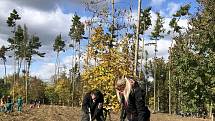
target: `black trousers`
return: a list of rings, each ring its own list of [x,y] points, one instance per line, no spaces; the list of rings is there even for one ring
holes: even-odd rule
[[[90,117],[89,114],[88,114],[84,112],[82,113],[82,117],[81,121],[90,121]],[[98,115],[95,117],[96,121],[105,121],[104,118],[104,116],[102,115]],[[92,121],[93,121],[93,120],[92,119]]]
[[[131,121],[138,121],[138,115],[136,115],[128,114],[127,117],[128,120]],[[142,121],[150,121],[150,117],[146,117],[143,119],[140,120]]]

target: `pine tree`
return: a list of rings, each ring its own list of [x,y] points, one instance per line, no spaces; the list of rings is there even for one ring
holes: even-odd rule
[[[62,40],[61,35],[61,34],[57,36],[53,45],[54,49],[54,52],[55,50],[57,54],[56,61],[55,70],[55,74],[56,80],[55,81],[58,79],[59,73],[60,60],[59,59],[59,54],[61,51],[65,52],[64,48],[65,46],[65,42]]]

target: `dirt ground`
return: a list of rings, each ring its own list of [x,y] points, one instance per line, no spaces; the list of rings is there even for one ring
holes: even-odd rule
[[[76,108],[60,106],[52,106],[44,105],[39,108],[40,109],[36,108],[30,109],[29,107],[23,109],[25,110],[21,113],[18,113],[17,111],[10,113],[11,114],[0,113],[0,121],[80,121],[81,112],[80,109]],[[209,119],[185,118],[180,117],[176,116],[170,116],[167,114],[152,114],[151,119],[151,121],[210,121]],[[116,114],[112,114],[111,117],[112,120],[110,121],[119,121],[118,119],[118,115]]]

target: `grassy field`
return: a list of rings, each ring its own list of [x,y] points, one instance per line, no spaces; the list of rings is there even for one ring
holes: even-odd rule
[[[0,121],[80,121],[81,113],[80,109],[76,108],[67,107],[59,106],[41,106],[38,110],[38,108],[31,109],[27,107],[23,109],[25,110],[21,113],[16,112],[16,111],[9,114],[1,113],[0,114]],[[172,115],[164,114],[152,114],[151,119],[151,121],[211,121],[210,119],[192,118],[186,118]],[[117,114],[113,114],[111,115],[112,121],[119,121],[118,116]]]

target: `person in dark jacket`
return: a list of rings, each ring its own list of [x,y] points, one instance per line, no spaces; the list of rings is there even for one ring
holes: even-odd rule
[[[137,82],[131,79],[125,77],[117,81],[116,86],[116,91],[118,99],[122,105],[122,110],[124,110],[121,114],[121,121],[125,121],[126,116],[129,121],[150,121],[150,112],[147,106],[145,106],[145,95],[143,91],[140,87]]]
[[[92,121],[96,119],[98,121],[104,121],[103,110],[104,97],[102,93],[98,90],[97,89],[93,90],[87,93],[86,94],[83,99],[82,108],[83,113],[82,118],[82,120],[80,121]]]
[[[6,112],[10,112],[9,113],[13,111],[13,104],[12,100],[10,96],[7,97],[6,108]]]

